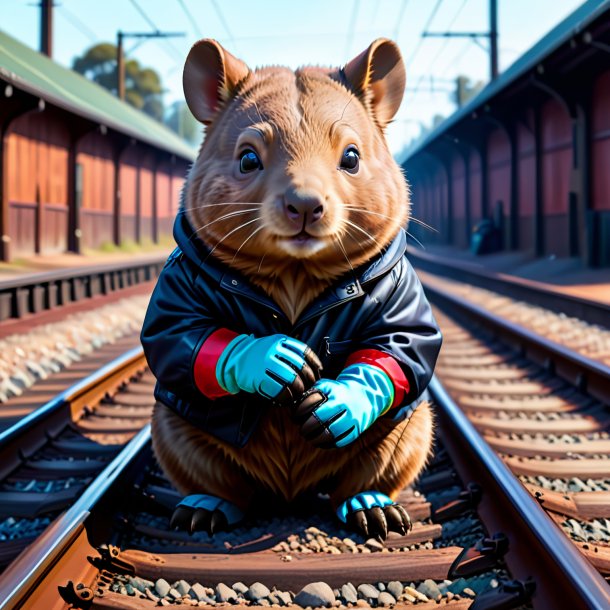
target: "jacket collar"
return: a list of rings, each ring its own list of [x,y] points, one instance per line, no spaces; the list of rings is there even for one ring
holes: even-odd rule
[[[211,256],[209,248],[201,241],[190,224],[181,206],[174,224],[174,239],[184,255],[197,266],[200,273],[208,275],[219,283],[223,289],[240,294],[272,309],[283,317],[286,316],[272,299],[240,273],[230,268]],[[364,294],[363,285],[389,272],[402,258],[405,253],[407,243],[405,231],[401,228],[396,237],[383,252],[354,271],[341,277],[309,305],[299,318],[295,327],[340,303],[356,298]]]

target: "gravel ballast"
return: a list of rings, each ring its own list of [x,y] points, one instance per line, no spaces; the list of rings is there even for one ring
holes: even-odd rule
[[[140,331],[149,299],[148,295],[138,295],[120,300],[89,311],[72,314],[61,321],[37,326],[29,332],[10,335],[0,340],[0,403],[20,395],[38,381],[60,371],[105,345],[113,343],[125,336]]]
[[[189,584],[185,579],[171,583],[161,578],[154,583],[137,577],[118,574],[110,586],[111,591],[132,597],[148,598],[160,605],[173,605],[177,604],[201,607],[221,604],[280,607],[291,606],[299,608],[393,607],[398,603],[414,604],[432,602],[442,605],[461,598],[473,598],[478,594],[497,587],[499,582],[494,572],[466,579],[435,581],[428,579],[420,583],[392,581],[388,583],[362,583],[357,586],[349,582],[334,590],[325,582],[312,582],[295,592],[277,590],[259,582],[248,585],[242,582],[236,582],[231,586],[227,583],[219,583],[213,588],[197,583]]]

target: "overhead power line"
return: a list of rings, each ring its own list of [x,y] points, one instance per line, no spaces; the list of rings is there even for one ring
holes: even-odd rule
[[[201,38],[203,37],[202,33],[197,23],[192,14],[189,10],[184,0],[177,0],[187,18],[191,24],[193,30],[198,37]]]
[[[227,34],[229,40],[232,46],[235,47],[235,39],[229,27],[227,20],[226,20],[222,11],[216,0],[212,0],[212,4],[216,13],[224,28]]]
[[[75,28],[83,34],[93,43],[97,42],[99,38],[84,22],[73,13],[67,9],[62,5],[56,7],[59,13],[59,14]]]
[[[484,32],[455,32],[451,31],[451,25],[446,32],[434,32],[424,31],[422,36],[427,37],[462,38],[469,38],[481,46],[479,42],[480,38],[489,38],[490,80],[495,80],[499,74],[498,63],[498,27],[497,23],[498,9],[498,4],[497,0],[489,0],[489,30]]]
[[[449,41],[448,37],[441,46],[418,81],[409,99],[412,100],[420,90],[426,76],[430,74],[431,70],[444,51]],[[461,4],[449,23],[448,29],[450,29],[455,23],[469,0],[463,0]],[[425,36],[427,29],[422,32],[422,41]]]
[[[136,0],[129,0],[132,5],[140,15],[156,33],[161,31],[158,27],[145,11],[141,7]],[[170,42],[166,40],[163,40],[166,51],[168,51],[173,55],[173,59],[181,63],[184,59],[184,54],[180,51]]]
[[[136,1],[137,0],[130,0],[131,3],[138,12],[142,17],[150,26],[152,28],[155,30],[159,29],[148,15],[139,5]]]
[[[396,22],[396,26],[393,35],[393,39],[397,42],[403,16],[409,0],[403,0],[399,12]]]
[[[423,33],[428,30],[429,27],[437,13],[443,1],[444,0],[437,0],[437,1],[422,31],[419,41],[411,55],[407,61],[407,65],[409,66],[419,51],[423,43],[424,39]]]

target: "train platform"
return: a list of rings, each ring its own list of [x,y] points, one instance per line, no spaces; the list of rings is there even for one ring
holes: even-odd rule
[[[598,269],[585,268],[579,260],[574,258],[535,258],[523,252],[501,252],[496,254],[476,255],[467,250],[444,245],[426,245],[425,250],[411,246],[409,250],[411,255],[430,261],[475,272],[489,273],[521,279],[559,293],[610,305],[610,268]]]
[[[0,286],[5,282],[12,282],[22,280],[27,281],[32,275],[55,271],[74,270],[85,270],[89,267],[110,266],[115,264],[119,267],[129,263],[145,263],[149,261],[155,261],[170,253],[174,246],[170,245],[154,247],[136,251],[106,252],[97,252],[83,254],[67,253],[36,255],[20,258],[13,262],[7,263],[0,262]]]

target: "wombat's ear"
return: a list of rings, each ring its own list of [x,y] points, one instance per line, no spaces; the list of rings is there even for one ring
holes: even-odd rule
[[[183,73],[183,87],[187,104],[195,118],[206,125],[211,123],[216,113],[229,98],[233,95],[238,84],[247,77],[250,71],[246,64],[228,52],[217,42],[211,39],[202,39],[193,45],[186,60]]]
[[[394,42],[388,39],[378,38],[367,49],[348,63],[343,69],[344,74],[348,84],[370,109],[382,128],[389,123],[398,110],[402,100],[406,83],[406,73],[404,63],[398,47]]]

